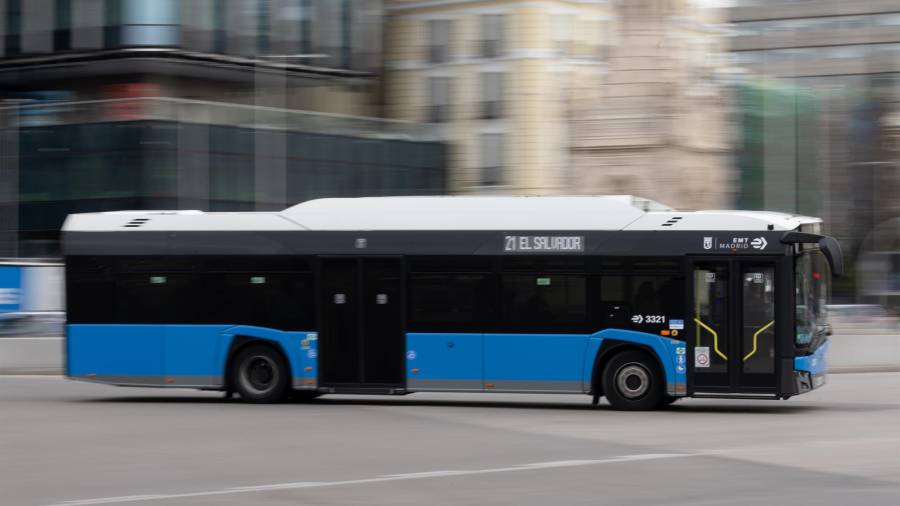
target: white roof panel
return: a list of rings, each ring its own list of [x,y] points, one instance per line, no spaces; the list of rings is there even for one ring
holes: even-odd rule
[[[582,197],[403,197],[375,198],[340,198],[313,200],[292,207],[282,212],[286,217],[311,230],[619,230],[644,215],[644,211],[633,206],[627,196]]]
[[[319,199],[301,203],[280,212],[258,212],[210,213],[199,211],[126,211],[70,215],[62,228],[67,231],[216,231],[315,230],[320,231],[457,230],[540,231],[563,230],[744,230],[795,230],[800,224],[821,222],[818,218],[759,211],[712,211],[678,212],[656,202],[626,195],[620,196],[531,197],[487,196],[465,197],[383,197]]]

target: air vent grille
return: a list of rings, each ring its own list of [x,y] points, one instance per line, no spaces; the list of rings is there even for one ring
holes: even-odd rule
[[[671,218],[662,224],[661,226],[666,227],[670,227],[678,223],[683,217],[679,216],[677,216]]]
[[[124,225],[122,226],[125,228],[136,228],[142,226],[149,221],[149,218],[133,218]]]

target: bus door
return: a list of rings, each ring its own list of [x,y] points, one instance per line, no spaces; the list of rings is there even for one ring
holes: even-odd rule
[[[689,387],[693,392],[770,394],[775,392],[777,384],[776,369],[778,350],[776,339],[776,265],[774,261],[743,259],[698,259],[691,263],[692,281],[689,285],[691,306],[687,338],[688,345]]]
[[[401,258],[347,258],[328,257],[320,259],[320,305],[322,309],[319,342],[321,386],[333,388],[353,388],[394,390],[403,386],[404,369],[403,354],[405,347],[404,341],[402,263]]]

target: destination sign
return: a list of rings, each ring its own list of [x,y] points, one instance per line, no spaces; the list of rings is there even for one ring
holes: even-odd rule
[[[504,237],[504,251],[510,253],[582,253],[585,249],[585,245],[584,236],[512,236],[508,235]]]

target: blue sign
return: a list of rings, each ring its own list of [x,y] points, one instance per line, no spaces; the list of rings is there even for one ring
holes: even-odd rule
[[[22,268],[17,266],[0,266],[0,313],[19,311],[21,306],[22,290]]]

